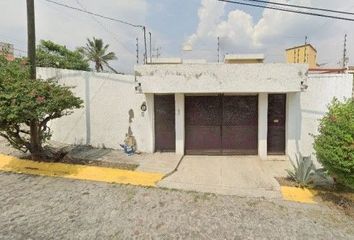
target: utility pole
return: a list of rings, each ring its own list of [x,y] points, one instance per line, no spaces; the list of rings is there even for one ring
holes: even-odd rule
[[[30,67],[30,78],[32,79],[36,79],[36,54],[35,50],[36,46],[35,47],[36,42],[35,33],[35,15],[34,4],[34,0],[27,0],[27,28],[28,46],[28,50],[27,48]]]
[[[343,54],[342,67],[344,68],[346,67],[347,57],[347,50],[346,46],[347,38],[347,34],[345,34],[344,39],[344,43]]]
[[[139,64],[139,49],[138,38],[136,38],[136,63]]]
[[[146,28],[147,27],[143,26],[144,41],[144,64],[148,63],[147,62],[147,50],[146,35]]]
[[[151,32],[149,32],[149,45],[151,46],[149,46],[150,64],[152,63],[152,41]]]
[[[220,61],[220,40],[218,36],[217,38],[217,58],[218,64]]]

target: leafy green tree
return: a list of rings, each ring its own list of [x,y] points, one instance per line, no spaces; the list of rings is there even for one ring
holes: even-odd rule
[[[15,148],[24,152],[30,151],[32,159],[38,159],[45,158],[46,154],[43,148],[43,143],[50,139],[52,133],[48,126],[48,122],[71,113],[73,109],[80,108],[83,102],[80,98],[74,96],[69,87],[58,85],[55,81],[30,80],[28,67],[23,64],[25,61],[18,59],[12,62],[8,61],[2,56],[0,56],[0,136],[4,137]]]
[[[314,147],[318,160],[331,175],[335,177],[337,181],[353,189],[354,189],[354,102],[351,98],[342,103],[335,99],[334,99],[330,105],[328,111],[321,120],[319,127],[319,135],[315,136]]]
[[[105,46],[102,39],[96,39],[94,36],[92,40],[88,39],[87,38],[87,43],[85,47],[80,48],[80,51],[86,56],[88,60],[93,62],[95,64],[95,68],[97,72],[103,71],[104,66],[116,73],[119,73],[109,65],[109,61],[117,59],[117,58],[114,52],[109,52],[107,53],[109,46],[107,43]]]
[[[79,70],[88,71],[90,70],[88,60],[86,60],[82,53],[78,50],[71,51],[64,46],[55,43],[50,41],[41,40],[40,44],[37,46],[36,55],[36,65],[39,67],[49,67],[67,69]]]

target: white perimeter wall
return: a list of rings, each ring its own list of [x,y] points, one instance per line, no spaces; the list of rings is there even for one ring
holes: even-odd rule
[[[54,78],[61,84],[75,87],[73,90],[74,94],[84,100],[84,108],[77,110],[72,114],[51,122],[50,126],[53,132],[53,136],[52,140],[66,143],[79,144],[90,144],[94,146],[113,148],[120,148],[119,144],[123,143],[130,125],[132,134],[136,139],[139,151],[150,152],[152,145],[151,126],[149,119],[151,116],[150,111],[154,109],[148,109],[144,114],[140,109],[141,104],[146,100],[145,94],[135,94],[135,85],[134,76],[130,75],[109,74],[46,68],[37,68],[37,73],[38,77],[43,79]],[[129,119],[131,115],[131,124],[129,124]]]
[[[332,100],[334,96],[340,100],[346,98],[350,98],[352,95],[353,77],[349,74],[310,74],[308,80],[308,89],[300,93],[287,93],[287,152],[290,157],[293,158],[295,153],[300,153],[304,155],[309,155],[314,154],[313,145],[313,138],[310,134],[317,134],[317,129],[319,124],[319,120],[327,110],[327,106]]]
[[[153,94],[137,94],[134,88],[136,84],[134,76],[128,75],[108,74],[45,68],[38,68],[38,76],[43,79],[56,78],[61,85],[76,86],[73,90],[74,94],[82,98],[85,103],[85,107],[74,112],[73,114],[51,122],[50,126],[53,131],[53,140],[66,143],[89,144],[100,147],[119,148],[119,144],[123,142],[130,126],[133,135],[136,139],[139,152],[150,152],[154,151]],[[335,96],[341,100],[345,97],[349,98],[352,94],[353,79],[352,75],[342,74],[310,74],[307,83],[309,88],[303,92],[287,93],[287,154],[293,159],[296,152],[305,155],[313,154],[313,139],[310,134],[317,134],[318,121],[326,111],[328,105]],[[184,153],[184,125],[180,124],[184,118],[183,94],[176,94],[176,101],[181,104],[176,104],[176,126],[178,131],[176,145],[177,153]],[[143,114],[139,107],[145,100],[149,109]],[[266,107],[266,94],[262,93],[259,97]],[[266,142],[265,128],[260,137]],[[134,115],[129,125],[129,112]],[[262,111],[262,116],[266,117],[266,113]],[[264,129],[264,124],[258,127]],[[261,155],[265,154],[262,150]]]

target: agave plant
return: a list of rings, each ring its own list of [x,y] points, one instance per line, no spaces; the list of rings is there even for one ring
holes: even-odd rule
[[[294,170],[286,170],[290,178],[294,181],[301,187],[306,187],[310,185],[321,185],[329,183],[329,178],[326,173],[326,171],[322,168],[317,169],[313,162],[311,158],[311,156],[301,156],[296,155],[296,162],[291,161],[292,166]]]

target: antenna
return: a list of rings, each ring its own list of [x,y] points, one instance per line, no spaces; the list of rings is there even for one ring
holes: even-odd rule
[[[139,64],[139,49],[138,38],[136,38],[136,63]]]
[[[221,38],[217,37],[217,61],[219,64],[220,60],[220,39]]]
[[[161,51],[161,47],[158,47],[152,50],[157,53],[153,56],[156,58],[156,59],[160,57],[161,54],[160,49]]]
[[[347,38],[347,34],[345,34],[344,37],[344,43],[343,54],[342,67],[344,68],[346,67],[347,57],[347,50],[346,46]]]
[[[150,63],[152,63],[152,41],[151,32],[149,32],[149,53]]]

